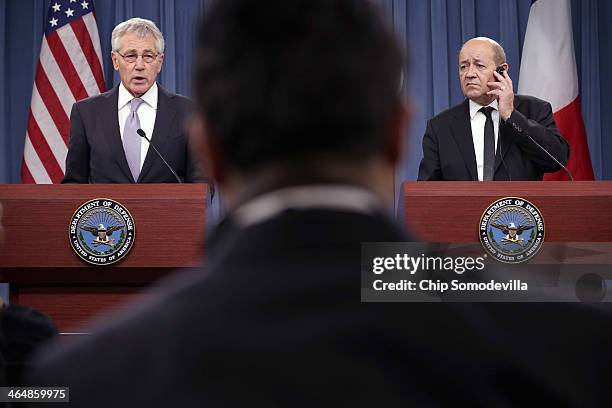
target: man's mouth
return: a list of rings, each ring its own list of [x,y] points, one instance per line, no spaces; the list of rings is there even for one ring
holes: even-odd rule
[[[135,76],[134,78],[133,76],[133,81],[139,83],[147,82],[146,81],[146,77],[142,76]]]

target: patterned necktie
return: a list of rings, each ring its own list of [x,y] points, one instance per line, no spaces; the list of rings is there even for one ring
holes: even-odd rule
[[[480,111],[486,116],[486,120],[484,130],[484,150],[483,173],[483,181],[492,181],[494,176],[495,152],[495,144],[494,129],[492,117],[492,112],[494,108],[489,106],[481,108]]]
[[[123,146],[127,161],[135,182],[137,182],[140,173],[141,151],[141,138],[137,133],[137,131],[140,127],[140,121],[137,111],[139,107],[144,101],[139,98],[135,98],[130,101],[131,111],[125,123],[123,135]]]

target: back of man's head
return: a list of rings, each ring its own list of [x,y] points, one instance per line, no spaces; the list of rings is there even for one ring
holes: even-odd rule
[[[323,155],[354,163],[386,149],[385,128],[399,108],[403,61],[401,52],[393,35],[369,0],[273,0],[269,1],[225,0],[218,2],[206,18],[199,37],[199,60],[196,75],[196,92],[206,125],[208,135],[221,152],[224,166],[243,173],[274,163],[292,163],[296,160]]]
[[[29,360],[38,347],[56,336],[58,332],[52,320],[47,316],[29,307],[13,304],[0,309],[0,354],[4,360],[5,380],[7,385],[18,386],[22,385],[24,371],[28,366]]]

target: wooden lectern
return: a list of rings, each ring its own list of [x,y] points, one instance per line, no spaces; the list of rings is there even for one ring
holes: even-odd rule
[[[398,218],[417,240],[429,243],[428,249],[452,256],[487,256],[484,247],[480,242],[481,220],[486,209],[497,200],[508,197],[520,197],[530,202],[539,210],[544,221],[545,231],[543,244],[534,257],[524,264],[503,266],[499,263],[491,262],[487,270],[502,276],[533,283],[543,295],[537,299],[544,301],[612,301],[612,292],[609,288],[612,278],[612,181],[582,181],[578,182],[403,182],[398,205]]]
[[[208,187],[204,184],[146,184],[140,185],[0,185],[0,200],[4,209],[3,221],[5,241],[0,250],[0,281],[11,283],[11,302],[31,306],[50,316],[61,332],[78,332],[83,323],[102,312],[117,308],[145,286],[176,268],[187,268],[197,266],[203,253],[206,204],[208,197]],[[69,242],[69,223],[76,209],[84,203],[95,198],[108,198],[121,203],[127,208],[135,222],[135,242],[129,254],[119,263],[108,266],[94,266],[83,261],[76,255]]]
[[[510,196],[522,197],[534,204],[542,213],[546,226],[546,242],[612,242],[612,181],[546,182],[403,182],[398,206],[398,214],[405,226],[419,239],[431,242],[460,243],[479,242],[478,228],[480,219],[486,208],[497,199]]]

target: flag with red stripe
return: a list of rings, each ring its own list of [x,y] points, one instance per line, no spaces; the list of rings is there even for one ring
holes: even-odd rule
[[[42,41],[40,56],[36,71],[28,120],[21,175],[22,183],[38,183],[48,184],[61,182],[65,171],[65,162],[70,130],[70,112],[75,101],[105,92],[105,87],[100,42],[92,0],[52,0],[47,15],[45,32]]]
[[[579,87],[573,38],[570,0],[535,0],[531,6],[522,55],[518,93],[535,96],[551,103],[557,127],[571,146],[570,159],[567,165],[575,180],[593,180],[593,172],[585,129],[580,106]],[[567,180],[568,176],[562,171],[545,175],[545,180]]]

